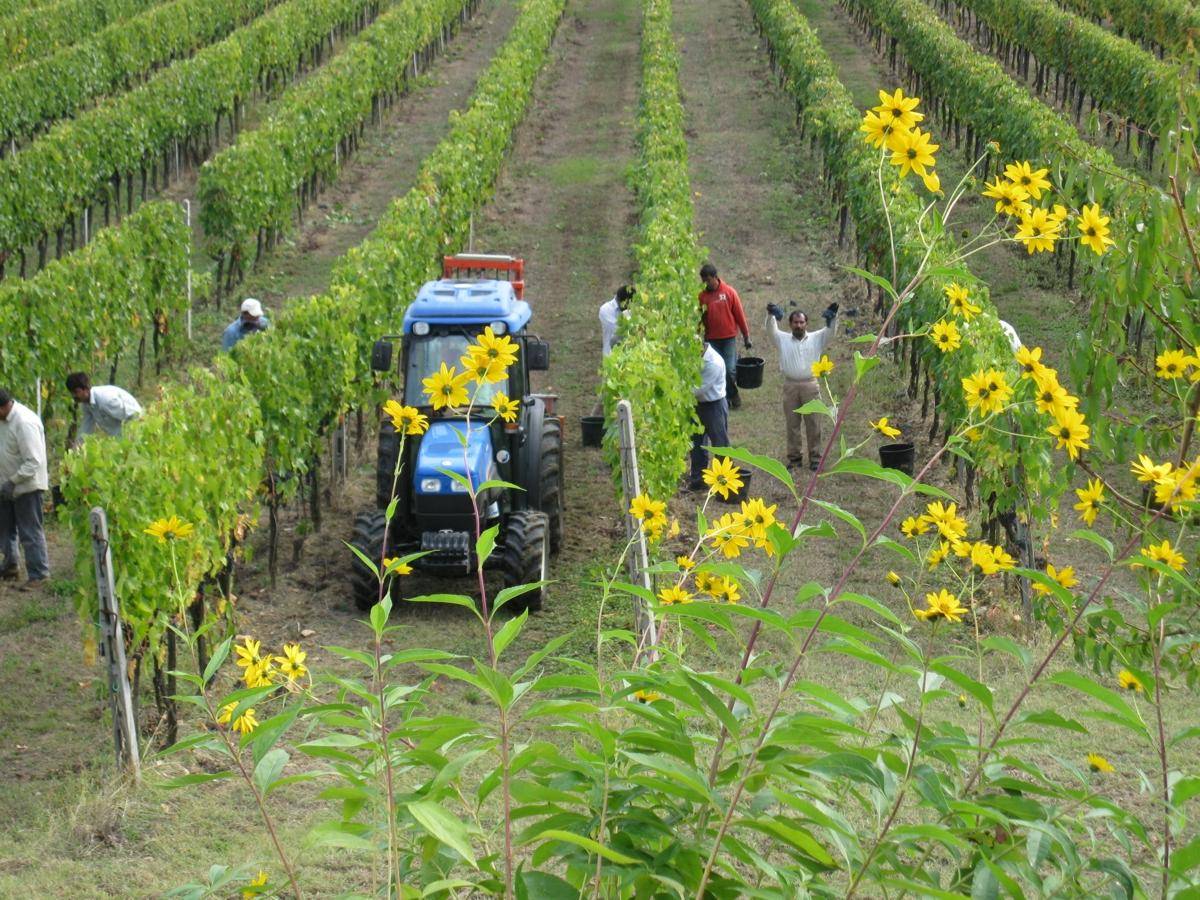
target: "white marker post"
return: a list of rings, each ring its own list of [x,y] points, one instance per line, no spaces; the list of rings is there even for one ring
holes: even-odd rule
[[[620,459],[624,504],[623,512],[627,537],[634,543],[626,558],[629,581],[652,592],[647,544],[640,522],[629,513],[631,501],[641,493],[632,408],[629,401],[622,399],[617,406]],[[635,596],[633,600],[638,639],[638,661],[644,665],[657,660],[657,629],[653,614],[641,598]]]

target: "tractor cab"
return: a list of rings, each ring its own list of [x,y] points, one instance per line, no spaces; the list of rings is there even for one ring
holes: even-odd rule
[[[372,354],[372,369],[400,376],[404,404],[418,408],[431,419],[427,433],[403,440],[404,460],[399,459],[402,443],[389,418],[380,423],[376,509],[357,518],[354,543],[371,560],[424,551],[414,565],[428,572],[463,576],[474,570],[475,514],[466,487],[449,473],[467,477],[473,486],[498,479],[518,485],[522,490],[491,488],[479,497],[481,528],[499,525],[498,543],[487,564],[500,570],[506,586],[545,580],[547,558],[562,542],[562,419],[555,414],[555,396],[531,392],[530,372],[548,369],[549,345],[527,331],[533,311],[524,298],[523,260],[507,256],[462,255],[445,258],[443,278],[424,284],[405,312],[401,333],[378,340]],[[460,359],[488,328],[494,336],[506,336],[517,345],[517,359],[500,383],[471,385],[473,401],[469,422],[466,408],[432,409],[422,381],[446,367],[460,369]],[[355,558],[354,595],[360,608],[368,608],[378,600],[378,584],[372,571]],[[519,403],[516,421],[506,422],[496,416],[490,402],[499,391]],[[539,609],[543,598],[541,589],[524,594],[519,605]],[[394,498],[397,502],[390,526],[384,512]],[[398,361],[393,361],[396,344],[401,348]]]

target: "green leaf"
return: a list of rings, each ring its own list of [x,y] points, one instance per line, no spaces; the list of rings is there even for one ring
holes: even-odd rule
[[[994,650],[1008,654],[1018,660],[1024,669],[1028,669],[1031,663],[1031,657],[1028,650],[1009,638],[999,635],[992,635],[983,639],[982,646],[988,650]]]
[[[392,609],[390,590],[385,593],[382,600],[371,607],[370,614],[370,622],[372,629],[376,636],[380,636],[383,634]]]
[[[202,681],[206,684],[210,682],[228,656],[234,639],[232,636],[222,641],[215,649],[205,668]]]
[[[478,568],[482,569],[487,560],[491,555],[495,547],[499,530],[499,525],[493,525],[482,532],[476,540],[476,552],[478,563]]]
[[[772,476],[795,496],[795,490],[794,480],[786,468],[779,461],[767,456],[755,454],[741,448],[727,447],[711,447],[714,456],[724,456],[737,461],[756,468]]]
[[[365,836],[370,833],[368,826],[354,822],[345,822],[333,820],[321,823],[312,830],[312,835],[318,844],[325,846],[336,847],[371,853],[377,850],[376,844]]]
[[[992,692],[988,687],[973,679],[948,664],[939,662],[932,662],[928,668],[942,675],[957,686],[980,702],[990,713],[994,713]]]
[[[867,536],[865,527],[857,517],[837,504],[812,497],[810,502],[846,523],[851,525],[860,535],[864,542]]]
[[[950,495],[938,488],[918,481],[898,470],[883,467],[869,460],[859,457],[851,457],[841,460],[826,472],[825,475],[842,474],[856,474],[889,482],[898,486],[906,491],[910,490],[922,494],[952,500]]]
[[[897,293],[888,279],[863,269],[851,266],[843,266],[846,270],[870,282],[883,290],[894,300],[898,297]]]
[[[834,419],[833,410],[829,407],[820,399],[814,399],[807,402],[793,411],[801,415],[821,414],[827,416],[830,420]]]
[[[478,868],[469,837],[467,825],[439,804],[429,800],[420,800],[407,804],[406,808],[416,821],[432,836],[444,845],[457,853],[474,868]]]
[[[355,555],[373,574],[378,581],[380,575],[378,563],[370,558],[361,550],[349,542],[343,541],[344,546],[348,547]]]
[[[779,817],[771,816],[764,816],[760,818],[739,820],[738,824],[743,827],[752,829],[778,839],[826,868],[836,868],[836,863],[833,858],[808,830]]]
[[[881,362],[880,357],[876,356],[864,357],[859,351],[855,350],[854,353],[855,375],[855,383],[859,383],[866,374],[867,374]]]
[[[510,643],[515,639],[522,629],[528,618],[528,611],[522,611],[519,615],[507,621],[495,636],[493,643],[495,656],[499,658]]]
[[[1030,724],[1058,728],[1084,734],[1089,734],[1088,729],[1076,720],[1066,718],[1053,710],[1044,710],[1024,713],[1018,717],[1015,724]]]
[[[518,485],[510,482],[498,479],[493,479],[485,481],[476,487],[476,491],[481,494],[492,489],[499,489],[519,491],[523,492],[526,490]]]
[[[295,703],[273,716],[262,722],[252,733],[250,744],[256,765],[261,761],[268,749],[275,745],[279,739],[292,724],[303,709],[302,703]]]
[[[874,612],[877,616],[898,626],[902,626],[902,622],[898,616],[880,602],[871,597],[853,592],[844,592],[837,597],[837,603],[845,602],[854,603]]]
[[[212,773],[194,773],[173,778],[162,783],[160,787],[174,789],[233,777],[233,772],[229,770]]]
[[[580,890],[558,876],[549,873],[537,871],[522,871],[517,879],[518,895],[523,888],[525,899],[530,900],[579,900]]]
[[[998,880],[984,859],[980,859],[973,870],[971,889],[971,900],[998,900],[999,894],[999,884]]]
[[[1142,735],[1146,734],[1146,727],[1138,718],[1135,712],[1117,692],[1098,684],[1088,677],[1073,671],[1063,671],[1057,673],[1048,679],[1049,683],[1067,686],[1088,695],[1110,707],[1117,714],[1111,719]]]
[[[529,839],[548,841],[554,840],[572,844],[581,848],[592,854],[600,856],[612,862],[623,865],[635,865],[638,860],[602,845],[590,838],[559,829],[549,829],[538,832]]]
[[[1095,532],[1088,529],[1080,529],[1071,533],[1069,537],[1075,539],[1080,539],[1085,540],[1101,548],[1110,562],[1114,559],[1115,550],[1111,541]]]
[[[442,594],[431,594],[403,598],[405,603],[437,603],[458,606],[469,610],[482,621],[479,611],[474,600],[466,595]]]
[[[269,791],[272,784],[277,780],[289,758],[288,753],[281,748],[276,747],[266,752],[254,768],[252,780],[261,793],[265,795]]]

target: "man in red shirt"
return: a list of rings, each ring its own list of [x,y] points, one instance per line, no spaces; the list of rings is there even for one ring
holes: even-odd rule
[[[741,402],[736,383],[736,367],[738,356],[736,342],[738,331],[743,335],[745,350],[751,350],[752,346],[742,303],[736,290],[718,277],[717,269],[710,263],[705,263],[700,270],[700,277],[706,288],[698,294],[705,339],[725,360],[728,404],[732,408],[740,408]]]

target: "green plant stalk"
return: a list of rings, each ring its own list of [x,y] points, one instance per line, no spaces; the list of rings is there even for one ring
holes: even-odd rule
[[[247,772],[239,747],[235,745],[227,729],[217,728],[227,753],[236,765],[240,776],[253,795],[261,818],[270,838],[274,850],[286,872],[296,900],[303,898],[292,863],[280,840],[272,818],[265,806],[265,798],[255,784],[251,773]],[[182,625],[182,629],[176,629],[183,637],[192,658],[193,665],[201,675],[199,688],[210,721],[216,723],[218,715],[200,670],[195,638],[191,632],[185,605],[185,595],[179,578],[175,547],[175,540],[170,540],[169,545],[173,579],[176,594],[175,598],[176,614]]]
[[[1163,690],[1163,675],[1161,667],[1161,654],[1162,644],[1165,637],[1165,619],[1158,623],[1156,638],[1152,640],[1153,671],[1155,682],[1155,697],[1154,702],[1157,731],[1157,751],[1160,767],[1163,809],[1162,816],[1163,849],[1162,854],[1162,897],[1168,898],[1171,878],[1170,866],[1172,847],[1171,818],[1171,798],[1168,761],[1168,745],[1164,726],[1163,709],[1165,698]]]
[[[846,900],[850,900],[855,894],[862,879],[869,869],[884,839],[892,827],[907,792],[918,751],[926,707],[927,683],[933,640],[937,631],[937,624],[936,620],[930,629],[923,658],[921,685],[921,697],[912,742],[912,746],[901,783],[897,788],[897,796],[883,825],[879,831],[869,851],[852,879],[845,896]]]

